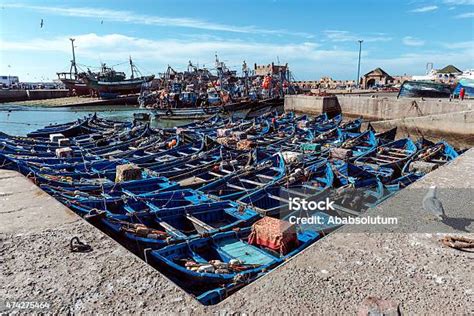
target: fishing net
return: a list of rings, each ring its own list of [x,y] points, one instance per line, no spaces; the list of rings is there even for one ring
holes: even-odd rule
[[[265,247],[284,255],[290,252],[298,246],[297,234],[295,225],[289,223],[289,222],[269,217],[265,217],[252,225],[252,231],[249,237],[249,244]]]

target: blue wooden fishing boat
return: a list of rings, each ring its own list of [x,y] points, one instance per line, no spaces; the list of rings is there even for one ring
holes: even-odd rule
[[[330,200],[334,202],[333,206],[339,217],[348,217],[358,216],[367,210],[378,205],[392,196],[399,191],[399,187],[384,185],[379,179],[373,184],[358,188],[348,185],[342,187],[335,190],[331,191],[329,196]]]
[[[239,227],[243,227],[251,225],[254,221],[258,219],[259,215],[254,211],[229,201],[221,202],[215,202],[209,201],[203,204],[192,205],[169,208],[158,208],[153,201],[146,202],[148,210],[134,210],[123,215],[106,213],[98,217],[95,212],[86,216],[90,219],[96,220],[100,219],[100,223],[115,234],[122,235],[133,247],[135,243],[139,243],[140,247],[157,249],[167,245],[191,240],[203,236],[207,236],[226,231]]]
[[[420,149],[405,165],[402,170],[402,173],[400,177],[391,181],[389,185],[397,185],[402,188],[407,186],[416,181],[428,173],[447,163],[456,159],[459,155],[457,151],[450,145],[446,142],[442,141],[435,143],[425,140],[423,140],[417,144]]]
[[[354,164],[340,161],[336,161],[338,162],[333,162],[333,170],[335,179],[334,183],[334,187],[338,188],[340,187],[349,186],[354,188],[358,188],[370,186],[375,184],[379,181],[377,175],[375,175]]]
[[[359,157],[373,150],[377,147],[378,143],[377,139],[374,133],[370,130],[362,133],[357,136],[352,137],[346,134],[344,140],[339,147],[345,149],[351,150],[351,156],[350,160],[353,161]]]
[[[211,156],[210,154],[195,160],[185,161],[183,165],[178,165],[166,171],[158,171],[157,175],[168,177],[170,180],[178,182],[181,188],[192,188],[197,189],[211,183],[242,171],[242,169],[250,165],[259,160],[256,153],[251,151],[247,152],[234,151],[227,148],[221,147],[218,154],[215,151]]]
[[[125,189],[120,192],[120,197],[115,194],[111,196],[103,193],[99,194],[77,191],[73,192],[52,187],[48,187],[47,191],[82,216],[90,214],[93,209],[96,216],[105,213],[123,215],[138,212],[148,211],[149,207],[148,203],[152,204],[154,210],[188,206],[213,202],[210,198],[193,190],[186,189],[182,190],[164,191],[152,191],[145,193],[135,194]]]
[[[106,179],[86,179],[76,180],[54,176],[35,174],[33,179],[43,188],[46,190],[51,187],[53,188],[58,187],[64,190],[69,191],[96,192],[111,195],[121,195],[122,190],[126,190],[135,194],[147,193],[151,191],[157,191],[176,190],[180,186],[176,183],[170,181],[166,178],[160,177],[151,177],[138,180],[134,180],[116,183]],[[42,185],[47,184],[46,187]]]
[[[299,246],[283,256],[273,251],[248,243],[248,238],[251,232],[250,227],[236,231],[219,233],[210,237],[205,237],[191,240],[187,242],[169,246],[150,252],[154,260],[165,270],[172,274],[193,284],[222,284],[231,283],[238,279],[245,280],[262,274],[282,263],[286,259],[299,252],[317,239],[319,235],[313,232],[298,232],[298,238]]]
[[[328,119],[322,122],[319,122],[311,126],[317,133],[321,133],[327,131],[336,127],[339,126],[342,121],[342,116],[343,115],[339,114],[334,117],[330,119]]]
[[[350,121],[347,122],[343,122],[339,124],[339,128],[343,131],[349,133],[359,133],[362,125],[363,121],[362,119],[358,119]]]
[[[375,167],[385,167],[394,169],[396,171],[400,172],[407,161],[415,155],[418,150],[416,146],[412,140],[408,138],[397,140],[384,145],[380,146],[373,150],[367,153],[362,155],[354,161],[357,164],[366,164],[371,165]]]
[[[275,216],[287,213],[289,209],[290,198],[296,198],[310,200],[333,187],[334,175],[331,166],[325,159],[304,169],[296,169],[286,177],[277,182],[262,189],[241,197],[238,201],[256,209],[260,213],[267,216]]]
[[[236,200],[245,195],[251,193],[277,181],[284,177],[285,173],[285,162],[283,157],[281,154],[277,154],[263,161],[253,167],[245,168],[238,172],[230,174],[219,179],[198,189],[203,193],[208,194],[224,199]]]

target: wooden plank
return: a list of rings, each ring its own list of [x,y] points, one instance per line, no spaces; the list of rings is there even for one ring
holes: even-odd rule
[[[321,188],[320,187],[312,186],[307,184],[303,184],[305,185],[302,185],[302,187],[312,190],[320,191]]]
[[[260,186],[264,185],[264,183],[262,183],[246,179],[239,179],[239,181],[255,185]]]
[[[158,224],[164,228],[169,232],[171,232],[179,236],[181,236],[185,237],[186,235],[179,230],[175,228],[166,222],[162,221],[159,221]]]
[[[381,159],[379,158],[374,157],[370,157],[371,159],[377,162],[389,163],[393,163],[395,161]]]
[[[399,160],[399,158],[397,157],[389,156],[380,154],[376,156],[378,157],[387,158],[393,161]]]
[[[212,171],[210,171],[207,173],[213,176],[219,177],[223,177],[223,175],[221,174],[216,173]]]
[[[390,151],[387,153],[393,156],[402,157],[406,157],[409,155],[402,153],[396,152],[392,152]]]
[[[226,185],[230,188],[231,188],[243,191],[247,191],[247,189],[243,187],[235,185],[230,183],[226,183]]]
[[[193,185],[203,183],[207,182],[205,181],[207,180],[195,176],[188,178],[178,181],[178,183],[183,186]]]
[[[215,228],[203,222],[197,218],[189,214],[185,214],[186,218],[195,224],[209,231],[214,229]]]
[[[268,194],[268,198],[269,197],[273,199],[277,200],[286,204],[290,203],[289,202],[289,201],[279,196],[271,195],[273,194]]]

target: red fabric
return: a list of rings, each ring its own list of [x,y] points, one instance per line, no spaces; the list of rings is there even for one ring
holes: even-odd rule
[[[252,231],[249,237],[249,244],[265,247],[280,253],[280,254],[284,255],[288,253],[298,246],[297,234],[295,225],[289,223],[289,222],[269,217],[265,217],[252,225]]]

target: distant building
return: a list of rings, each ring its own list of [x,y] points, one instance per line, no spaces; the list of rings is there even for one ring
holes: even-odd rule
[[[412,76],[410,76],[405,74],[403,75],[395,76],[391,77],[393,78],[392,82],[387,83],[389,84],[393,84],[394,85],[401,84],[405,81],[407,81],[412,80]]]
[[[413,76],[413,80],[418,81],[431,81],[453,85],[457,82],[458,78],[463,75],[463,72],[453,65],[449,65],[439,70],[433,69],[429,70],[427,74],[425,75]]]
[[[386,85],[392,82],[395,79],[382,69],[381,68],[377,68],[367,73],[362,77],[362,81],[361,83],[362,87],[367,88],[365,89],[371,88],[375,86],[381,86]]]
[[[323,77],[318,80],[297,81],[294,83],[300,87],[300,88],[309,90],[310,89],[349,89],[355,86],[355,80],[335,80],[330,77]]]
[[[462,75],[462,71],[456,67],[452,65],[449,65],[445,67],[436,71],[436,76],[435,81],[450,84],[454,84],[456,80],[457,76],[458,76]]]
[[[379,67],[365,74],[361,79],[361,86],[366,89],[368,89],[377,86],[387,86],[400,84],[407,80],[411,80],[413,78],[405,74],[401,75],[394,76],[390,75]]]
[[[272,62],[271,64],[265,65],[260,65],[254,64],[254,72],[256,76],[264,76],[268,74],[273,75],[280,73],[287,73],[288,69],[288,64],[284,65],[276,65]]]
[[[9,76],[0,76],[0,84],[2,85],[9,86],[20,83],[19,82],[19,77],[17,76],[13,76],[7,75]]]
[[[295,81],[294,84],[304,90],[317,89],[319,86],[319,82],[316,80],[307,80],[303,81]]]

